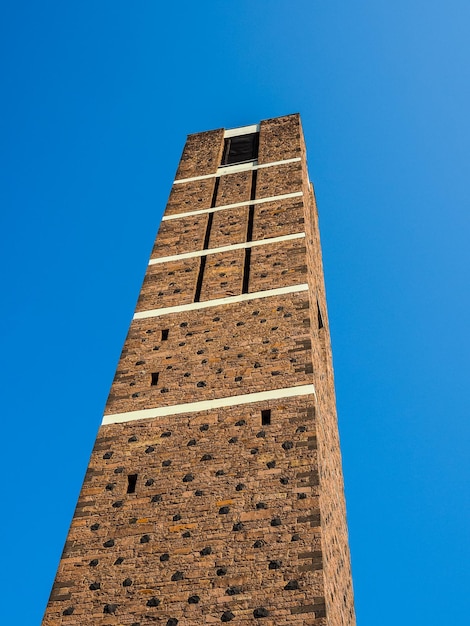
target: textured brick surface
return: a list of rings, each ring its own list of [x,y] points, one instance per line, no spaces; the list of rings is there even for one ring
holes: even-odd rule
[[[206,262],[203,285],[201,293],[201,300],[210,300],[240,294],[242,289],[244,252],[241,250],[232,250],[230,251],[209,255]]]
[[[280,201],[263,203],[255,206],[255,211],[253,235],[253,240],[258,240],[268,238],[275,236],[282,236],[296,233],[304,231],[304,209],[302,199],[296,198]]]
[[[298,192],[302,185],[302,167],[300,162],[295,162],[264,168],[258,170],[257,185],[257,198],[262,198]]]
[[[190,258],[158,264],[149,266],[142,286],[137,305],[136,311],[140,311],[191,303],[193,300],[196,286],[198,271],[198,258]]]
[[[167,405],[262,391],[312,382],[311,376],[304,372],[311,360],[308,302],[305,292],[206,309],[133,321],[119,363],[106,408],[107,414],[150,408],[157,405]],[[159,372],[158,386],[150,386],[152,372]],[[162,330],[169,328],[168,340],[161,341]],[[196,383],[205,383],[198,387]]]
[[[266,605],[273,619],[266,623],[300,623],[291,617],[312,604],[312,597],[321,597],[323,585],[319,510],[318,475],[315,470],[317,450],[313,398],[306,398],[236,407],[219,412],[208,412],[101,427],[63,555],[45,624],[65,623],[148,623],[153,619],[163,624],[173,616],[190,625],[220,621],[223,611],[231,610],[237,617],[237,623],[254,624],[253,609]],[[116,617],[102,622],[104,604],[117,604]],[[261,426],[261,410],[271,407],[271,425]],[[129,474],[137,474],[136,492],[126,494]],[[67,619],[60,614],[66,606],[75,606],[74,615]],[[149,597],[160,600],[159,607],[147,607]],[[293,579],[299,587],[285,592],[284,587]],[[187,599],[196,594],[201,598],[198,604],[190,605]],[[99,581],[100,589],[91,591],[89,586]],[[182,580],[172,580],[176,572],[182,572]],[[132,582],[127,588],[122,585],[127,578]],[[104,547],[111,539],[115,544]]]
[[[171,215],[204,209],[210,207],[214,189],[214,178],[198,180],[184,183],[174,184],[171,190],[170,195],[165,213],[167,215]]]
[[[316,207],[307,172],[298,114],[261,122],[259,164],[301,157],[303,161],[232,173],[228,170],[215,182],[223,147],[223,130],[189,136],[178,170],[177,179],[212,174],[211,178],[173,185],[166,211],[170,215],[248,201],[244,206],[165,221],[161,223],[152,258],[202,250],[245,242],[249,234],[256,241],[305,231],[307,237],[239,250],[231,250],[148,266],[136,311],[146,311],[189,304],[199,295],[200,302],[242,294],[249,259],[248,293],[308,283],[310,290],[166,314],[132,321],[105,409],[107,415],[313,384],[316,394],[267,401],[107,425],[100,428],[43,621],[44,626],[141,625],[186,626],[226,623],[268,626],[351,626],[355,624],[331,356]],[[303,197],[254,204],[250,210],[249,200],[302,191]]]
[[[203,249],[204,238],[207,220],[207,214],[198,215],[180,218],[176,220],[162,221],[158,232],[158,236],[152,251],[151,258],[157,258],[176,254],[180,254],[197,251]]]
[[[301,137],[300,119],[298,115],[291,115],[262,121],[260,125],[259,154],[258,159],[259,163],[266,163],[300,157],[303,149],[303,141]]]
[[[305,243],[304,238],[295,240],[254,247],[251,254],[252,268],[250,272],[250,291],[254,292],[269,289],[274,286],[279,287],[301,284],[306,282],[306,270]]]
[[[252,175],[250,171],[243,172],[220,176],[219,186],[217,196],[217,206],[221,206],[245,201],[250,199]]]
[[[307,206],[309,212],[306,218],[309,292],[311,303],[312,328],[317,329],[313,341],[313,360],[316,365],[315,385],[317,390],[319,435],[319,467],[321,486],[322,543],[324,552],[324,565],[325,595],[328,618],[331,625],[355,624],[352,582],[343,485],[341,456],[335,402],[331,347],[328,324],[320,247],[317,212],[312,189],[305,191],[310,201]],[[323,328],[318,329],[318,308],[322,316]]]
[[[213,214],[213,222],[210,237],[209,247],[216,247],[237,244],[245,241],[246,237],[248,216],[248,207],[244,206],[237,208],[228,210],[218,211]]]
[[[224,129],[218,129],[216,130],[193,134],[188,136],[178,168],[175,178],[181,179],[210,174],[216,172],[222,157]]]

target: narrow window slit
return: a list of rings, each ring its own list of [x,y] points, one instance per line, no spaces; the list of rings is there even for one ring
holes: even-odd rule
[[[244,269],[243,274],[242,294],[248,293],[249,287],[250,264],[251,260],[251,248],[246,248],[245,251]]]
[[[204,272],[206,261],[206,256],[202,256],[200,260],[200,265],[198,277],[197,281],[195,294],[194,298],[194,302],[199,302],[200,300]]]
[[[324,328],[324,326],[320,308],[318,301],[317,302],[317,307],[318,325],[318,329],[320,329]]]
[[[261,419],[262,425],[270,425],[271,423],[271,409],[261,410]]]
[[[136,474],[131,474],[133,475],[128,475],[128,482],[127,493],[135,493],[137,479],[138,475]]]
[[[163,341],[168,340],[169,330],[170,329],[162,329],[161,334],[161,340]]]
[[[155,373],[151,373],[151,386],[155,386],[158,384],[159,374],[158,372],[153,372]]]
[[[209,246],[209,242],[210,236],[213,220],[213,212],[212,212],[208,214],[208,218],[207,223],[205,237],[203,247],[204,250],[207,250]]]
[[[216,203],[218,191],[220,179],[220,177],[216,177],[215,180],[212,198],[211,203],[211,208],[215,207],[216,205]]]
[[[242,294],[249,293],[250,262],[251,264],[251,248],[247,247],[245,251],[242,286]],[[250,205],[248,211],[248,216],[246,236],[246,242],[251,242],[253,237],[254,211],[254,205]],[[250,196],[252,200],[255,199],[256,191],[257,171],[255,169],[252,173],[251,195]]]
[[[255,199],[256,195],[257,174],[258,173],[257,170],[253,170],[252,173],[252,177],[251,192],[250,199],[253,200]]]
[[[250,204],[248,214],[247,232],[246,241],[251,243],[253,235],[254,211],[254,206]]]
[[[202,256],[200,259],[200,263],[194,298],[194,302],[199,302],[201,294],[204,273],[206,262],[206,256]],[[203,250],[207,250],[209,247],[210,238],[213,220],[213,212],[208,214],[208,216],[203,246]],[[214,189],[212,198],[211,207],[215,207],[216,202],[219,183],[220,178],[218,176],[215,180]]]

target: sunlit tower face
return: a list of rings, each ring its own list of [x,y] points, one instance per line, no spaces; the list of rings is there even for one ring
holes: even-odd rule
[[[194,626],[207,623],[350,626],[355,623],[329,334],[315,199],[308,175],[304,142],[298,114],[226,131],[221,129],[188,136],[117,369],[45,615],[43,625],[157,624]]]

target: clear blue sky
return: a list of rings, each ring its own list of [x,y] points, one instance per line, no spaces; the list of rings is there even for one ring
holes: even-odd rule
[[[271,0],[219,2],[35,1],[5,1],[0,22],[0,120],[1,130],[0,197],[2,290],[1,359],[3,467],[2,529],[3,622],[30,625],[40,622],[152,245],[186,135],[211,128],[239,126],[298,111],[302,116],[320,214],[345,476],[358,626],[468,624],[469,566],[469,427],[470,107],[470,5],[467,0],[357,0]]]

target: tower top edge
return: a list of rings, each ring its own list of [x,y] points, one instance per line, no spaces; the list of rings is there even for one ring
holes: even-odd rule
[[[258,132],[262,123],[278,119],[292,117],[299,117],[300,119],[300,115],[297,111],[296,113],[273,117],[274,118],[267,118],[257,123],[249,125],[224,129],[226,128],[210,129],[206,130],[188,134],[188,137],[195,135],[202,134],[208,132],[219,132],[224,131],[224,136],[225,138]]]
[[[256,124],[245,126],[228,129],[225,130],[224,134],[224,138],[226,138],[259,132],[260,128],[260,123]]]

